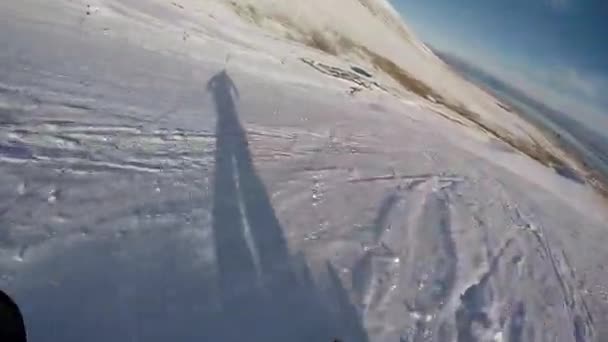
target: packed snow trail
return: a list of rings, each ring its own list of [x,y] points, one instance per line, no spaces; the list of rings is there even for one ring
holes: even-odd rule
[[[301,341],[604,341],[608,336],[608,297],[606,204],[589,186],[563,177],[498,140],[432,110],[427,101],[410,94],[395,95],[382,77],[373,79],[376,85],[350,96],[351,82],[319,72],[301,59],[314,60],[346,71],[351,65],[343,60],[269,34],[241,21],[228,4],[212,1],[60,1],[24,0],[0,4],[0,77],[0,284],[21,306],[31,341],[261,341],[278,340]]]

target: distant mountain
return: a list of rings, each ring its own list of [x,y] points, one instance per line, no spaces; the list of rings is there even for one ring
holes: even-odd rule
[[[588,128],[574,118],[575,113],[565,113],[533,98],[517,87],[513,86],[487,71],[461,58],[433,48],[434,53],[441,59],[464,77],[481,87],[485,88],[510,106],[517,109],[519,113],[535,123],[553,131],[562,142],[575,149],[585,157],[585,161],[598,169],[608,178],[608,139]],[[582,144],[584,148],[580,149]]]
[[[452,54],[441,51],[433,48],[433,52],[441,59],[464,77],[482,87],[494,93],[498,92],[513,98],[529,106],[542,111],[553,111],[555,110],[542,103],[532,98],[523,91],[513,86],[493,75],[489,72],[463,59]]]

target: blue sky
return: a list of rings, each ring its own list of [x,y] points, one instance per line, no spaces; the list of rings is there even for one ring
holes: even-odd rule
[[[407,24],[415,30],[419,37],[436,48],[465,59],[477,65],[526,92],[531,96],[547,104],[560,109],[592,127],[608,131],[608,1],[601,0],[390,0],[402,14]]]

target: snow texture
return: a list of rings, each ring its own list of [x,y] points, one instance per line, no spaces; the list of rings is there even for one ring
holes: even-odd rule
[[[384,0],[289,1],[133,0],[0,1],[0,287],[14,297],[23,310],[30,341],[463,341],[605,341],[608,337],[608,242],[606,202],[587,183],[560,175],[428,99],[411,94],[359,55],[328,54],[285,37],[319,30],[333,31],[394,61],[450,98],[457,99],[515,136],[543,142],[541,133],[512,113],[502,110],[489,95],[460,79],[423,46]]]

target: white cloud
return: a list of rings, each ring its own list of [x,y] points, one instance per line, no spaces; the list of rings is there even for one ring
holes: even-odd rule
[[[585,95],[585,96],[594,98],[598,96],[601,86],[601,80],[598,80],[593,77],[586,77],[576,70],[572,69],[566,69],[562,74],[561,80],[562,79],[566,87],[579,92]]]
[[[531,97],[549,106],[561,111],[590,128],[604,134],[608,131],[608,105],[603,97],[603,93],[608,87],[608,79],[585,73],[575,69],[566,67],[549,67],[541,70],[537,69],[527,70],[493,66],[486,66],[488,70],[510,84],[523,91]]]
[[[531,73],[528,78],[564,94],[570,96],[574,96],[595,102],[599,102],[602,100],[601,95],[602,90],[608,89],[608,80],[604,78],[569,67],[554,67]]]

